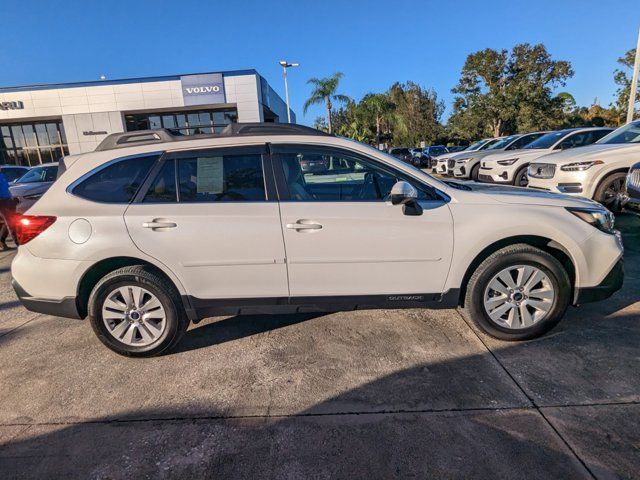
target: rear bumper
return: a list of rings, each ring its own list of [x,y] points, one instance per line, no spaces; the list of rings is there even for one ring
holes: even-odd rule
[[[82,319],[77,306],[76,297],[65,297],[59,300],[44,299],[31,296],[25,291],[15,279],[12,279],[12,285],[20,301],[25,308],[30,311],[54,316],[78,319]]]
[[[624,268],[622,259],[620,259],[613,267],[604,279],[599,285],[592,287],[577,288],[575,292],[574,303],[576,305],[603,300],[610,297],[622,287],[624,279]]]

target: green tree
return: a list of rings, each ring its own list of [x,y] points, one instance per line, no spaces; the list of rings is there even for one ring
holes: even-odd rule
[[[384,93],[369,93],[362,98],[359,105],[370,117],[375,127],[375,144],[379,145],[381,142],[382,135],[386,125],[388,133],[390,130],[390,125],[393,120],[395,111],[395,105],[390,98],[388,94]]]
[[[393,140],[396,145],[418,146],[421,141],[432,142],[441,136],[443,129],[440,121],[444,108],[444,102],[438,99],[436,92],[431,89],[426,89],[411,81],[404,83],[395,83],[389,90],[388,95],[394,105],[393,125],[392,129],[393,135]]]
[[[325,104],[327,110],[328,132],[332,134],[332,116],[333,102],[348,102],[350,97],[337,93],[340,80],[344,75],[340,72],[335,72],[332,76],[323,78],[312,78],[307,81],[308,84],[313,85],[313,89],[310,96],[304,104],[303,109],[305,115],[310,106],[318,104]]]
[[[636,50],[632,49],[625,53],[622,57],[618,58],[617,62],[622,67],[614,70],[614,81],[618,86],[615,103],[613,106],[617,113],[619,126],[626,121],[626,114],[628,106],[631,88],[631,79],[630,74],[633,70]],[[640,99],[640,85],[639,83],[638,88],[637,98]]]
[[[475,138],[487,135],[499,136],[520,131],[527,131],[550,128],[557,128],[564,120],[563,110],[564,104],[563,99],[553,96],[553,90],[559,86],[564,86],[567,79],[574,75],[569,61],[553,60],[543,44],[531,45],[526,43],[517,45],[511,51],[487,49],[471,54],[467,57],[459,82],[452,91],[456,95],[453,113],[450,120],[449,130],[462,139],[465,129]]]

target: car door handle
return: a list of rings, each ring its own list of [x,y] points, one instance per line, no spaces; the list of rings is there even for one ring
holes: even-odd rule
[[[301,219],[294,223],[285,224],[288,229],[301,230],[319,230],[323,228],[321,224],[310,220],[303,220]]]
[[[172,222],[166,221],[162,221],[158,219],[154,219],[153,221],[149,222],[145,222],[142,224],[143,228],[151,228],[152,230],[169,228],[173,228],[177,227],[177,224]]]

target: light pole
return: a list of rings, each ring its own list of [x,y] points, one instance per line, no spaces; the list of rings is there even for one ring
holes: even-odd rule
[[[289,100],[288,86],[287,73],[287,68],[299,67],[299,63],[290,63],[282,59],[279,63],[283,69],[283,73],[285,88],[285,95],[286,101],[287,115],[288,123],[291,123],[290,107]]]

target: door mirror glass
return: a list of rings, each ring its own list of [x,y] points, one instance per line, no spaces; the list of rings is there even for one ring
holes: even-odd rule
[[[408,203],[418,198],[418,193],[416,189],[406,181],[397,181],[393,186],[391,192],[391,203],[394,205],[403,205]]]

